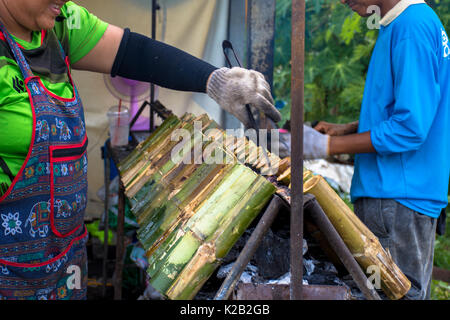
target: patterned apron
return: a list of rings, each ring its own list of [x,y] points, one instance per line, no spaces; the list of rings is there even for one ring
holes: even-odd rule
[[[73,98],[65,99],[54,95],[45,88],[39,77],[34,76],[31,69],[18,45],[0,22],[0,29],[4,35],[21,70],[29,97],[33,114],[33,131],[31,145],[24,163],[8,190],[0,199],[0,299],[85,299],[87,283],[87,256],[86,251],[87,231],[84,225],[84,214],[87,196],[87,138],[85,130],[84,115],[79,95],[70,75],[69,61],[60,45],[61,57],[65,61],[69,78],[73,88]]]

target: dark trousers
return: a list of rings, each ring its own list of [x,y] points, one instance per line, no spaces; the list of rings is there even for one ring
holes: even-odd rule
[[[434,251],[434,246],[436,227],[436,219],[421,214],[402,205],[394,200],[388,199],[379,199],[361,198],[356,201],[354,205],[355,213],[361,220],[379,239],[382,246],[389,251],[394,261],[411,282],[411,289],[404,298],[410,300],[421,300],[430,299],[431,278],[432,274]]]

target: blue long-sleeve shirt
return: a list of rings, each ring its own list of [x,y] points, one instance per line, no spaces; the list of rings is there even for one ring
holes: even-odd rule
[[[450,168],[450,44],[444,28],[434,11],[424,3],[410,6],[388,25],[381,28],[368,71],[358,130],[359,133],[370,131],[372,143],[377,153],[357,155],[355,159],[355,171],[352,182],[351,195],[353,202],[361,197],[392,199],[420,213],[436,218],[447,204]]]

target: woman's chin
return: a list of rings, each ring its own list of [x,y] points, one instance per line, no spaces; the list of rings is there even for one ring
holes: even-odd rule
[[[38,27],[39,31],[42,30],[49,30],[54,28],[55,24],[55,19],[54,17],[48,18],[50,17],[45,17],[45,18],[38,20]]]

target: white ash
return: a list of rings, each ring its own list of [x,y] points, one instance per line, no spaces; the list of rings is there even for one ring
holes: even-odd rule
[[[313,260],[309,260],[305,259],[303,260],[303,264],[306,270],[308,276],[312,274],[314,272],[315,268],[315,264]]]
[[[278,279],[276,280],[270,280],[265,283],[266,284],[276,284],[283,285],[281,284],[289,285],[291,282],[291,273],[289,272],[287,273]],[[303,280],[303,285],[308,285],[308,281],[304,279]]]
[[[258,276],[258,269],[256,266],[252,265],[249,263],[242,274],[239,281],[243,283],[250,283],[254,282],[254,278]],[[222,279],[226,278],[231,270],[234,264],[235,263],[230,263],[230,264],[223,266],[218,270],[217,274],[217,278]]]

